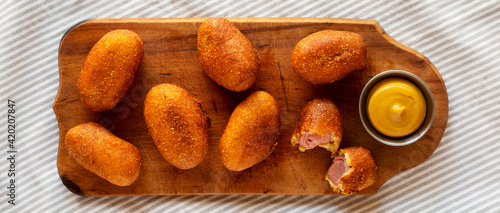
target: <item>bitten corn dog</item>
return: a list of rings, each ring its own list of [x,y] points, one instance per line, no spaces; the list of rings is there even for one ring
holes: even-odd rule
[[[344,130],[343,123],[343,118],[338,108],[330,99],[324,98],[317,98],[307,103],[305,107],[303,108],[293,132],[291,140],[292,145],[299,146],[299,150],[304,151],[319,146],[324,148],[333,153],[335,153],[338,149],[342,140],[343,130]]]

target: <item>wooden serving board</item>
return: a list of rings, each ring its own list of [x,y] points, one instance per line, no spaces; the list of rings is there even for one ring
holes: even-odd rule
[[[235,93],[218,86],[202,72],[198,58],[196,44],[198,27],[206,18],[187,18],[183,19],[98,19],[85,21],[70,30],[61,41],[59,51],[60,87],[53,107],[59,123],[60,141],[57,164],[60,177],[68,189],[79,195],[160,195],[183,194],[275,194],[308,195],[334,194],[324,177],[333,160],[325,149],[318,148],[302,153],[290,144],[291,133],[303,106],[309,101],[318,97],[332,98],[343,114],[345,123],[345,131],[341,147],[364,146],[372,152],[378,167],[378,179],[376,183],[358,194],[374,194],[390,178],[403,171],[419,165],[432,154],[440,142],[446,126],[448,114],[448,99],[445,85],[438,71],[426,57],[412,49],[399,43],[385,33],[375,20],[292,18],[229,18],[249,39],[257,49],[261,62],[260,73],[254,85],[247,91]],[[358,112],[358,100],[363,87],[375,74],[392,69],[405,70],[415,74],[424,80],[432,91],[436,104],[435,120],[429,132],[419,141],[411,145],[400,147],[387,146],[374,140],[363,128]],[[143,102],[148,91],[154,86],[161,83],[171,83],[182,87],[194,95],[211,118],[208,153],[201,164],[190,170],[179,170],[165,161],[157,150],[147,130],[143,115]],[[104,34],[115,29],[128,29],[137,32],[144,42],[144,58],[130,91],[114,109],[100,113],[91,111],[82,104],[77,87],[77,79],[87,55],[92,47]],[[281,123],[279,141],[275,150],[267,159],[242,172],[233,172],[226,169],[221,162],[218,152],[218,142],[233,110],[239,102],[257,90],[267,91],[279,102]],[[367,45],[367,55],[368,65],[366,69],[353,72],[343,79],[328,85],[313,85],[303,80],[292,71],[290,63],[291,52],[298,41],[312,33],[325,29],[351,31],[361,34]],[[127,187],[115,186],[85,169],[68,156],[64,146],[64,141],[67,131],[74,126],[89,121],[99,123],[121,138],[133,144],[140,149],[142,156],[141,176],[135,183]]]

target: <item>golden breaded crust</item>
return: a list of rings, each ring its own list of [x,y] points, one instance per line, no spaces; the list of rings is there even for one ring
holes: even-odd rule
[[[112,109],[123,97],[127,92],[131,86],[135,77],[135,74],[142,61],[143,55],[143,43],[140,38],[136,33],[129,30],[114,30],[105,35],[93,46],[86,59],[83,67],[78,79],[78,87],[82,101],[89,108],[94,111],[104,111]]]
[[[180,169],[189,169],[194,167],[201,163],[206,154],[208,146],[208,120],[201,106],[200,102],[193,97],[189,92],[175,85],[169,84],[161,84],[152,88],[148,93],[144,102],[144,116],[149,132],[162,156],[170,163]]]
[[[337,106],[328,98],[316,98],[306,104],[302,110],[292,134],[291,144],[295,146],[299,146],[299,151],[303,151],[307,150],[299,145],[299,140],[302,134],[307,132],[311,133],[315,133],[321,136],[325,135],[326,131],[329,131],[331,135],[330,143],[318,145],[333,153],[337,151],[340,145],[342,138],[344,129],[343,122],[343,118]]]
[[[251,87],[255,81],[258,74],[259,65],[259,61],[256,49],[245,35],[240,32],[231,22],[223,18],[209,18],[201,24],[198,32],[197,41],[197,47],[200,63],[203,70],[209,77],[222,87],[235,92],[243,91]]]
[[[351,167],[340,179],[340,185],[335,185],[326,175],[326,178],[333,190],[333,191],[347,195],[350,195],[362,190],[372,185],[376,181],[377,177],[377,167],[375,161],[372,156],[369,150],[363,147],[350,147],[348,148],[341,149],[338,151],[338,155],[344,155],[347,163]]]
[[[103,127],[94,122],[89,122],[71,128],[67,133],[65,139],[65,147],[69,155],[77,162],[85,168],[105,179],[111,183],[120,186],[126,186],[130,185],[138,179],[140,173],[141,163],[141,155],[138,149],[132,144],[117,137]]]
[[[272,152],[277,144],[277,140],[279,133],[280,118],[279,117],[279,109],[276,101],[269,93],[262,91],[256,91],[240,103],[233,111],[219,143],[219,152],[223,164],[229,169],[235,171],[240,171],[253,166],[268,157]]]
[[[352,71],[359,69],[363,69],[366,65],[366,46],[362,36],[354,32],[342,31],[323,30],[312,34],[299,41],[292,52],[291,61],[292,69],[301,77],[305,80],[314,84],[325,84],[333,82],[343,78]]]

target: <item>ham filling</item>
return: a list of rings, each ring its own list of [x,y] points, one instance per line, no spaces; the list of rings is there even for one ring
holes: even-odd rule
[[[344,154],[340,155],[338,155],[333,159],[333,163],[332,164],[328,170],[327,174],[329,179],[336,185],[340,184],[340,179],[344,173],[345,173],[352,167],[347,164]]]
[[[299,139],[299,145],[304,148],[309,149],[313,148],[321,144],[327,144],[330,142],[331,138],[331,133],[328,131],[327,130],[325,134],[323,137],[315,133],[312,133],[306,132],[301,135]]]

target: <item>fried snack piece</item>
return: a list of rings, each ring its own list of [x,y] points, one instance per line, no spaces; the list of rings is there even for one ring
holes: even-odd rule
[[[201,163],[207,152],[208,144],[208,120],[203,111],[200,102],[193,97],[189,92],[175,85],[169,84],[161,84],[152,88],[148,93],[144,102],[144,115],[148,130],[158,150],[167,161],[179,169],[189,169],[194,167]]]
[[[126,186],[130,185],[138,179],[140,173],[141,163],[141,155],[138,149],[130,143],[121,139],[114,135],[105,128],[93,122],[89,122],[75,126],[68,131],[65,138],[65,147],[69,155],[77,162],[85,168],[105,179],[111,183],[120,186]]]
[[[258,74],[259,65],[259,61],[256,49],[245,35],[240,32],[231,22],[223,18],[209,18],[202,23],[199,29],[197,39],[197,47],[200,63],[203,70],[209,77],[222,87],[235,92],[241,92],[251,87],[254,83]]]
[[[229,170],[236,171],[241,171],[253,166],[268,157],[277,145],[277,140],[279,133],[278,129],[280,124],[279,109],[276,101],[269,93],[262,91],[256,91],[240,103],[235,109],[231,115],[228,123],[219,143],[219,152],[222,162]]]
[[[333,162],[326,175],[326,179],[329,183],[334,192],[350,195],[362,190],[372,185],[377,180],[377,167],[375,161],[371,155],[370,151],[363,147],[350,147],[348,148],[340,149],[334,158]]]
[[[363,69],[366,65],[366,46],[362,36],[354,32],[342,31],[323,30],[312,34],[302,39],[294,48],[291,58],[292,69],[302,78],[307,81],[314,84],[324,84],[331,83],[343,78],[352,71],[359,69]]]
[[[89,108],[93,111],[104,111],[112,109],[120,101],[130,88],[133,82],[137,70],[141,63],[143,56],[143,43],[140,38],[136,33],[129,30],[114,30],[105,35],[93,46],[86,59],[78,79],[78,87],[82,101]]]
[[[343,125],[343,118],[338,108],[330,99],[324,98],[318,98],[308,102],[304,108],[303,108],[293,132],[291,140],[292,145],[299,146],[299,150],[304,152],[306,150],[319,146],[324,148],[333,153],[337,151],[341,142],[344,128]]]

